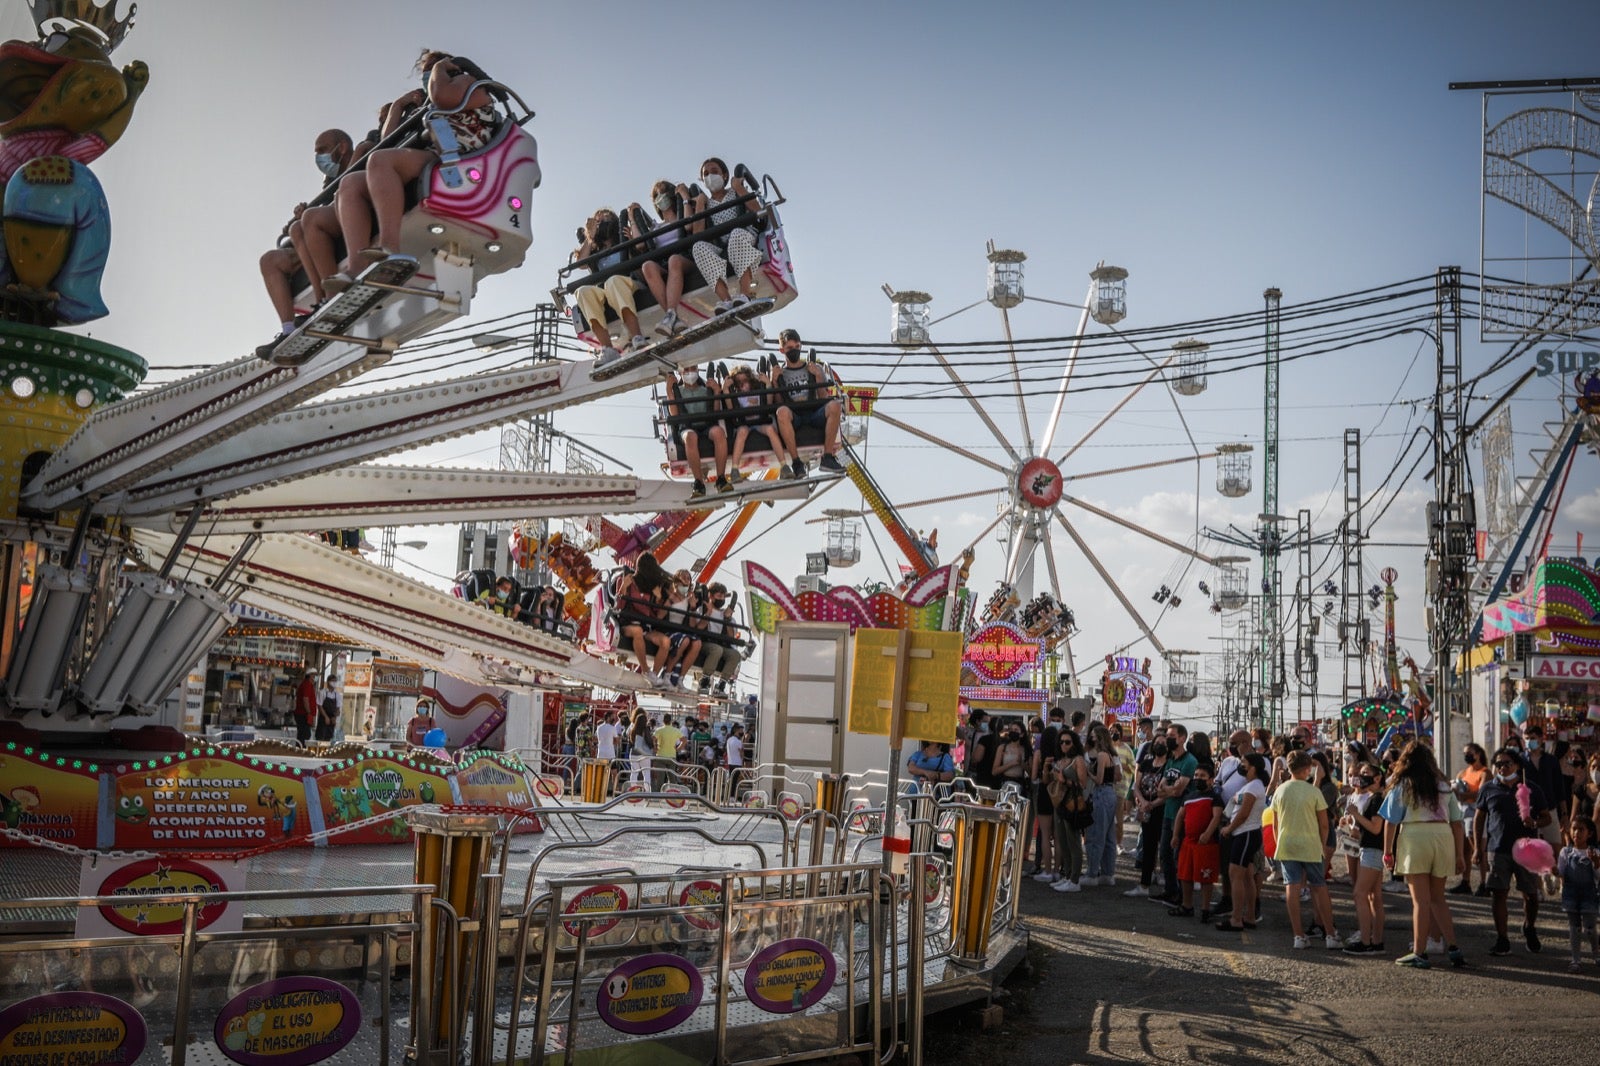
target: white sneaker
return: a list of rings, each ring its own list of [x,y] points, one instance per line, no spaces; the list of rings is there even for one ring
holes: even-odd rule
[[[1404,894],[1409,891],[1408,887],[1404,881],[1387,881],[1382,888],[1385,893]]]
[[[1100,878],[1100,885],[1104,887],[1114,887],[1116,884],[1116,879],[1112,876],[1104,876]]]
[[[1049,871],[1041,871],[1031,876],[1037,882],[1049,883],[1058,879],[1058,875]]]
[[[1303,903],[1310,901],[1311,897],[1308,886],[1307,888],[1302,888],[1300,895],[1300,901]]]
[[[1309,948],[1309,939],[1303,935],[1293,937],[1292,948],[1296,950],[1304,950]]]
[[[1325,938],[1325,948],[1332,950],[1338,950],[1342,948],[1344,944],[1336,932],[1331,932]],[[1359,940],[1359,935],[1354,939]]]
[[[594,362],[594,369],[601,369],[615,362],[621,358],[621,352],[609,345],[601,348]]]
[[[1067,880],[1063,878],[1054,883],[1051,887],[1054,891],[1068,893],[1079,892],[1081,890],[1078,882]]]
[[[1428,939],[1426,947],[1427,954],[1443,954],[1446,950],[1446,944],[1440,939]]]
[[[1130,898],[1143,898],[1149,896],[1149,892],[1143,885],[1135,885],[1132,889],[1125,891],[1123,895]]]
[[[1356,932],[1347,938],[1343,943],[1350,945],[1362,944],[1364,942],[1360,932]]]

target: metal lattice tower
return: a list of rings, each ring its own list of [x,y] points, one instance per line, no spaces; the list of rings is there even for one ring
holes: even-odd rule
[[[1455,672],[1455,657],[1466,650],[1469,584],[1475,553],[1476,518],[1467,465],[1462,411],[1460,267],[1441,267],[1436,275],[1436,393],[1434,403],[1435,499],[1429,508],[1428,590],[1433,614],[1430,641],[1434,679],[1435,749],[1440,753],[1442,765],[1449,773],[1457,741],[1448,734],[1458,716],[1469,712],[1470,687],[1461,684]]]
[[[1343,672],[1341,705],[1346,705],[1366,695],[1366,649],[1368,630],[1363,589],[1361,467],[1361,434],[1358,428],[1346,428],[1344,435],[1344,513],[1340,529],[1340,545],[1342,554],[1339,641],[1343,654]]]
[[[1481,453],[1486,503],[1485,525],[1491,538],[1502,538],[1512,531],[1516,515],[1516,487],[1514,440],[1511,412],[1508,406],[1501,408],[1487,425],[1482,438]]]
[[[1262,569],[1262,591],[1258,626],[1260,679],[1258,718],[1261,724],[1280,733],[1283,727],[1284,651],[1281,624],[1281,577],[1279,566],[1281,550],[1280,517],[1278,511],[1279,491],[1280,308],[1281,290],[1269,287],[1265,292],[1265,346],[1263,499],[1259,533]]]
[[[1298,533],[1296,540],[1298,571],[1295,599],[1297,630],[1295,666],[1298,720],[1309,721],[1316,716],[1319,658],[1316,648],[1316,639],[1322,624],[1313,603],[1311,512],[1307,508],[1297,512]]]

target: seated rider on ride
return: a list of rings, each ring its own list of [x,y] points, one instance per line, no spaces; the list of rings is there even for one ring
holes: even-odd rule
[[[697,242],[690,248],[694,260],[704,279],[714,285],[717,298],[716,311],[719,315],[749,302],[754,288],[754,271],[761,261],[756,231],[748,227],[738,227],[710,240]],[[751,191],[742,175],[734,177],[730,185],[727,163],[713,156],[701,164],[701,179],[709,193],[695,198],[690,206],[690,214],[697,214],[725,204],[725,209],[717,210],[707,219],[690,225],[693,233],[730,222],[754,206],[742,201]],[[731,294],[725,279],[737,275],[738,293]]]
[[[690,499],[698,499],[706,494],[701,444],[702,439],[710,439],[714,448],[715,484],[718,492],[731,492],[732,485],[726,476],[727,452],[727,436],[719,417],[721,388],[714,380],[702,379],[698,366],[686,366],[677,376],[668,371],[666,378],[667,409],[669,416],[689,416],[689,421],[674,424],[681,438],[693,480]]]
[[[665,266],[654,260],[643,263],[640,273],[645,283],[664,313],[664,317],[655,327],[655,333],[669,338],[682,332],[687,326],[680,320],[679,311],[690,261],[683,254],[674,253],[668,257]],[[684,227],[671,225],[683,217],[683,204],[690,198],[686,186],[663,179],[655,182],[651,189],[651,201],[659,221],[653,230],[656,234],[651,243],[657,248],[665,247],[685,237]],[[636,202],[628,208],[628,218],[643,217],[648,220]],[[645,235],[629,233],[633,238]]]
[[[574,294],[582,323],[602,347],[595,363],[596,370],[620,358],[622,353],[614,346],[605,315],[607,303],[617,313],[631,342],[625,350],[642,351],[652,343],[643,335],[637,315],[635,299],[638,284],[630,274],[614,274],[599,285],[586,285],[578,288]],[[592,214],[579,234],[581,243],[573,254],[576,261],[600,254],[594,269],[601,271],[617,265],[625,258],[619,221],[614,211],[603,207]]]
[[[291,221],[285,225],[278,245],[261,256],[259,263],[264,284],[273,307],[280,320],[281,332],[270,342],[257,348],[255,354],[265,359],[298,325],[294,310],[295,293],[293,279],[303,265],[309,276],[315,279],[306,248],[306,227],[319,225],[323,216],[334,216],[334,209],[330,206],[311,208],[301,201],[294,209]],[[319,134],[314,143],[315,164],[324,176],[324,189],[335,182],[350,166],[359,155],[348,133],[340,129],[328,129]],[[320,281],[313,285],[313,296],[320,303]],[[362,151],[370,151],[372,144],[363,141]]]
[[[510,577],[500,577],[493,587],[480,592],[475,602],[487,607],[497,613],[516,620],[520,612],[520,604],[511,601],[514,587]]]
[[[784,445],[795,458],[792,465],[793,476],[801,479],[807,475],[806,464],[798,456],[795,432],[797,426],[821,427],[824,431],[824,454],[819,463],[819,471],[837,475],[845,471],[836,454],[839,448],[838,433],[842,409],[826,371],[816,363],[803,361],[800,334],[790,327],[780,333],[780,346],[783,362],[771,372],[768,384],[780,391],[780,406],[776,413],[776,426]]]
[[[727,412],[726,425],[734,429],[729,477],[735,484],[746,479],[740,467],[746,443],[752,431],[762,433],[779,465],[780,479],[794,478],[793,465],[799,454],[792,452],[786,453],[771,409],[743,413],[746,409],[770,407],[775,398],[765,391],[766,385],[747,364],[736,364],[727,380],[724,403]]]
[[[337,198],[339,219],[347,251],[348,270],[324,281],[324,289],[333,293],[348,287],[368,264],[398,255],[401,222],[404,214],[406,185],[419,178],[428,165],[439,161],[439,150],[430,129],[426,131],[429,147],[386,148],[373,152],[367,159],[364,182],[341,182]],[[427,97],[434,108],[451,113],[444,116],[463,154],[482,148],[493,139],[503,119],[488,88],[472,88],[476,83],[489,80],[487,75],[469,59],[457,56],[435,62],[427,76]],[[377,222],[377,242],[372,245],[374,216]]]
[[[644,619],[656,620],[662,613],[662,590],[672,582],[651,552],[643,552],[637,560],[634,571],[623,575],[615,590],[615,604],[618,611],[635,617],[622,620],[618,636],[634,653],[640,672],[653,687],[666,687],[663,669],[670,650],[669,635],[651,627]],[[648,649],[653,649],[653,660]]]

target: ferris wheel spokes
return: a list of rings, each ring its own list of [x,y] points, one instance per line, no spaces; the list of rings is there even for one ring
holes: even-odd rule
[[[1217,457],[1217,451],[1191,455],[1093,471],[1074,473],[1069,480],[1078,480],[1113,475],[1171,465],[1200,461]]]
[[[1131,389],[1113,406],[1056,462],[1058,466],[1065,465],[1075,453],[1079,450],[1146,386],[1164,374],[1165,368],[1174,361],[1175,356],[1154,367],[1147,376]]]
[[[1005,307],[1001,306],[1000,311],[1007,347],[1008,358],[1020,422],[1027,454],[1032,455],[1034,442],[1022,387],[1023,376],[1017,361],[1014,338],[1008,311]]]
[[[875,407],[872,417],[894,427],[967,458],[1003,475],[1008,473],[1007,469],[1003,466],[935,435],[917,428],[883,413],[880,408]]]
[[[1019,464],[1023,461],[1011,443],[969,388],[961,376],[935,345],[930,342],[926,345],[952,382],[966,399],[1013,462]]]
[[[1190,556],[1197,560],[1214,566],[1218,564],[1218,560],[1187,546],[1071,495],[1063,494],[1061,503],[1070,503],[1088,512],[1172,549]]]
[[[1048,455],[1061,419],[1066,399],[1090,315],[1090,308],[1099,282],[1091,276],[1090,286],[1083,305],[1079,305],[1037,297],[1031,298],[1039,302],[1081,310],[1079,319],[1056,392],[1052,408],[1039,449],[1039,454]]]
[[[1139,611],[1124,593],[1118,584],[1073,525],[1058,510],[1053,512],[1055,518],[1098,574],[1125,610],[1158,653],[1165,656],[1166,649]]]

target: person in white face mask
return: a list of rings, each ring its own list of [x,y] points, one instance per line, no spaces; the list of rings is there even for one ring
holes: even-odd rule
[[[716,381],[702,378],[698,366],[688,366],[675,376],[669,372],[666,378],[667,407],[669,416],[687,416],[688,421],[674,424],[681,437],[693,479],[691,499],[702,498],[706,492],[702,454],[702,442],[708,440],[712,443],[714,454],[715,482],[718,492],[729,492],[732,487],[726,473],[728,455],[726,432],[718,416],[722,391]]]
[[[754,269],[762,262],[755,230],[747,227],[736,227],[715,238],[695,243],[690,251],[704,280],[714,285],[717,298],[716,311],[720,314],[749,302],[754,285]],[[754,209],[754,202],[740,202],[752,192],[741,176],[730,179],[727,163],[713,156],[702,164],[699,177],[707,193],[693,200],[691,215],[719,207],[707,219],[691,224],[690,229],[695,232],[734,221],[741,213]],[[730,276],[738,276],[738,292],[731,295],[726,280]]]

